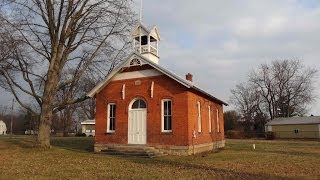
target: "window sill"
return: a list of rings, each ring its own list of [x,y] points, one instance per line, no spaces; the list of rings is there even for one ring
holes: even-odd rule
[[[108,134],[115,134],[115,131],[110,131],[112,132],[107,132],[103,133],[107,135]]]
[[[169,135],[174,133],[171,131],[161,131],[160,135],[161,134],[168,134]]]

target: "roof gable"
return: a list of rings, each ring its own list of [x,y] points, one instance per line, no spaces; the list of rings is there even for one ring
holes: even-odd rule
[[[178,82],[183,85],[189,88],[192,86],[187,80],[185,80],[162,68],[160,68],[160,66],[148,60],[142,56],[137,54],[138,53],[132,53],[127,60],[122,63],[114,70],[109,74],[107,75],[105,79],[91,90],[91,91],[86,95],[90,97],[94,97],[94,95],[98,93],[111,81],[114,76],[120,72],[122,68],[126,67],[130,67],[132,65],[137,65],[137,64],[141,65],[148,64],[157,70],[166,75],[170,77]]]
[[[227,105],[229,105],[228,104],[224,102],[195,86],[189,81],[182,78],[181,78],[172,72],[147,59],[144,57],[134,52],[122,63],[114,70],[109,74],[107,75],[105,79],[91,90],[86,96],[93,97],[103,89],[112,79],[114,77],[122,70],[122,68],[133,66],[140,65],[148,64],[149,65],[160,72],[171,78],[182,85],[188,88],[191,88],[216,101],[222,104]]]
[[[147,35],[151,35],[151,36],[159,41],[160,41],[160,34],[157,27],[155,26],[150,29],[150,30],[142,24],[140,23],[134,30],[133,32],[132,30],[132,35],[133,37],[137,37],[140,36],[140,34],[141,33],[141,35]],[[141,28],[141,32],[140,32],[140,28]]]
[[[134,30],[133,32],[132,30],[132,36],[134,36],[135,37],[140,35],[140,26],[141,28],[141,34],[149,34],[150,32],[144,25],[140,23]]]
[[[150,35],[155,38],[155,39],[160,40],[160,35],[157,27],[155,25],[150,31]]]

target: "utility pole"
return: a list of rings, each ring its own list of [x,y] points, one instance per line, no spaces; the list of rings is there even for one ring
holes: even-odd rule
[[[12,101],[11,114],[11,120],[10,127],[11,131],[10,129],[10,134],[12,137],[13,133],[12,134],[13,126],[13,114],[14,102],[14,98]]]

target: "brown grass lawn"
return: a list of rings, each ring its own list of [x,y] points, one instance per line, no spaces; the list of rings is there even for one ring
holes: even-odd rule
[[[89,138],[72,137],[68,138],[52,138],[53,149],[45,150],[33,147],[33,137],[23,136],[15,136],[11,138],[7,137],[0,137],[0,179],[107,179],[280,179],[293,178],[320,179],[320,141],[281,141],[251,140],[227,140],[226,148],[217,152],[212,152],[200,155],[184,157],[172,156],[168,156],[149,159],[145,158],[131,157],[119,157],[92,153],[93,139]],[[254,142],[256,145],[256,150],[251,149]]]

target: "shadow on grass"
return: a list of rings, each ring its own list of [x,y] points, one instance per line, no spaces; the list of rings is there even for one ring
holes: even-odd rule
[[[94,142],[94,138],[90,137],[51,137],[50,142],[52,146],[61,148],[74,151],[81,152],[93,152]],[[37,143],[36,142],[36,137],[34,136],[28,136],[24,135],[26,136],[13,136],[1,137],[0,140],[2,140],[8,143],[12,144],[21,148],[28,149],[33,148],[37,148],[39,147]]]
[[[153,164],[151,165],[167,166],[174,167],[180,169],[186,169],[189,171],[204,171],[214,176],[219,179],[271,179],[288,179],[288,177],[275,176],[268,174],[259,173],[259,174],[243,172],[241,172],[229,169],[229,170],[213,167],[209,165],[206,165],[196,164],[184,161],[179,161],[179,158],[167,159],[171,157],[169,156],[170,157],[150,159],[138,158],[130,158],[131,161],[135,163],[139,163],[144,165]],[[198,155],[191,157],[194,158],[201,158],[202,155]]]
[[[50,141],[52,146],[54,146],[65,149],[80,152],[93,152],[94,148],[94,138],[92,137],[52,137]]]
[[[22,148],[35,148],[36,146],[36,141],[35,137],[31,136],[9,136],[5,138],[1,138],[8,143],[15,145]]]

